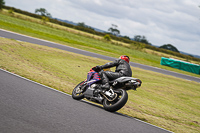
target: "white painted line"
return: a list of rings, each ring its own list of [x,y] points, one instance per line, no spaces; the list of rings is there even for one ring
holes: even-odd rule
[[[173,133],[173,132],[165,129],[151,124],[138,119],[134,118],[134,119],[138,121],[146,124],[160,129],[164,130],[168,132]],[[132,118],[132,117],[131,116],[131,118]]]
[[[2,31],[14,34],[26,37],[38,40],[45,42],[51,43],[57,45],[64,46],[74,49],[81,50],[79,51],[84,51],[88,52],[88,51],[76,48],[69,46],[60,44],[53,42],[41,39],[29,36],[18,33],[6,30],[2,29],[0,29]],[[18,41],[20,41],[19,39]]]
[[[15,40],[19,42],[25,42],[20,40],[19,40]]]
[[[58,90],[52,88],[37,82],[31,80],[16,74],[8,71],[0,68],[0,70],[1,70],[15,76],[23,79],[28,81],[39,85],[47,88],[55,91],[61,93],[65,95],[72,96],[68,94]]]
[[[55,91],[59,93],[61,93],[68,96],[72,96],[71,95],[63,92],[55,89],[42,84],[31,80],[21,76],[8,71],[0,68],[0,70],[4,71],[5,72],[15,76],[23,79],[28,81],[39,85],[49,89]],[[170,131],[165,129],[151,124],[138,119],[134,118],[130,116],[119,113],[120,114],[129,118],[134,119],[138,121],[146,124],[160,129],[164,130],[171,133],[174,133]],[[95,104],[85,100],[82,101],[92,104],[96,106],[99,106]],[[118,113],[117,111],[116,113]]]
[[[64,45],[49,41],[33,37],[29,36],[14,32],[2,29],[0,29],[2,31],[18,35],[34,39],[42,41],[51,43],[57,45],[63,46],[74,49],[86,52],[89,52],[89,51],[84,50],[76,48],[70,46]],[[195,78],[200,80],[200,78],[188,75],[183,74],[176,72],[168,70],[167,70],[160,68],[146,65],[137,63],[134,64],[136,64],[143,65],[141,66],[146,66],[151,68],[158,69],[169,72],[174,73],[180,74],[181,75],[190,77]],[[113,58],[113,60],[117,58],[111,57],[109,58]],[[98,55],[98,54],[91,52],[89,53],[92,53]],[[93,56],[95,58],[99,58],[94,56]],[[180,78],[183,79],[185,78]],[[20,41],[19,39],[18,41]],[[104,56],[103,54],[102,56]],[[176,77],[175,75],[174,77]]]

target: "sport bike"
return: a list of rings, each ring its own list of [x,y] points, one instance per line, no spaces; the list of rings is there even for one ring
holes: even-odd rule
[[[110,86],[110,89],[108,90],[102,90],[101,87],[101,80],[98,74],[98,73],[91,69],[89,73],[88,71],[87,79],[86,80],[81,82],[73,89],[72,96],[73,99],[80,100],[84,98],[88,99],[89,100],[103,105],[104,109],[111,112],[114,112],[122,108],[126,103],[128,99],[128,95],[126,91],[131,89],[136,90],[136,88],[140,87],[142,83],[143,82],[139,79],[131,77],[121,77],[109,82]]]

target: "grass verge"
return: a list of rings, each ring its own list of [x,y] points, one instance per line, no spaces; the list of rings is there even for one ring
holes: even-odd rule
[[[128,91],[129,97],[128,103],[119,112],[144,121],[175,132],[183,132],[198,133],[200,129],[200,90],[199,88],[200,84],[196,82],[183,80],[178,78],[136,68],[132,68],[134,77],[140,78],[143,82],[143,86],[137,90],[139,91]],[[71,94],[72,90],[76,84],[86,78],[86,75],[90,68],[96,65],[101,65],[107,62],[107,61],[64,51],[57,49],[47,47],[18,41],[4,38],[0,38],[0,67],[9,71],[25,77],[32,80],[46,85],[67,93]]]
[[[0,16],[0,28],[16,32],[35,37],[51,41],[70,46],[85,50],[90,51],[109,56],[116,57],[118,58],[121,55],[125,54],[129,55],[133,62],[144,64],[169,70],[197,77],[200,77],[200,75],[195,74],[191,73],[160,65],[160,62],[161,56],[169,57],[173,57],[172,56],[160,53],[161,52],[153,52],[150,50],[146,49],[140,50],[134,48],[126,47],[127,46],[123,43],[117,42],[114,43],[108,42],[104,40],[97,36],[91,34],[80,32],[79,31],[68,28],[54,24],[50,23],[43,24],[42,25],[41,20],[29,17],[16,13],[12,14],[11,16],[1,13]]]

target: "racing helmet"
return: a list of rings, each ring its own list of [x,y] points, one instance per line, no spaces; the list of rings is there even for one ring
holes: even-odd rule
[[[118,58],[120,59],[122,59],[125,60],[128,64],[130,59],[127,55],[123,55]]]

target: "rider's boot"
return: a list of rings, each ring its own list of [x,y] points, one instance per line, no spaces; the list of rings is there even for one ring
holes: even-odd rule
[[[103,72],[101,77],[102,83],[101,88],[104,92],[105,91],[110,89],[109,80],[105,74]]]

